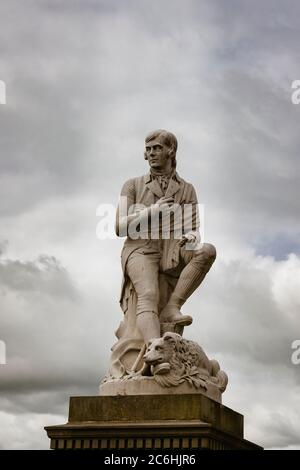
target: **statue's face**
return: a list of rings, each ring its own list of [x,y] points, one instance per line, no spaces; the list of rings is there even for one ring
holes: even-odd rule
[[[147,159],[151,168],[157,169],[161,169],[161,170],[169,168],[171,162],[170,159],[169,148],[163,142],[162,138],[158,137],[157,139],[154,139],[146,143],[146,147],[145,152]]]

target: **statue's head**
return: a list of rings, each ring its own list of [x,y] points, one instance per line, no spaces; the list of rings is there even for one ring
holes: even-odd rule
[[[156,152],[162,154],[162,158],[171,159],[171,166],[176,169],[176,155],[178,143],[176,138],[174,134],[163,129],[159,129],[152,132],[147,135],[145,139],[145,150],[144,155],[145,159],[149,161],[150,166],[152,166],[150,157]]]

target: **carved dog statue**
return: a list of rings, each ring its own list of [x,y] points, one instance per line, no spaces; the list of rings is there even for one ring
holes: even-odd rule
[[[202,349],[196,342],[184,339],[179,334],[167,332],[161,338],[157,338],[150,341],[144,357],[145,363],[151,366],[151,372],[158,383],[165,387],[176,386],[185,381],[198,388],[200,387],[207,388],[207,382],[215,384],[221,392],[225,391],[228,382],[228,378],[225,372],[221,371],[219,364],[216,360],[210,360]]]

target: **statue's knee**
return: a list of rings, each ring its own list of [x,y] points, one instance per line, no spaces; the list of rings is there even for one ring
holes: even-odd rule
[[[144,289],[142,293],[138,294],[137,299],[136,315],[147,312],[151,314],[154,313],[158,315],[158,306],[159,300],[158,293],[154,288],[150,287]]]
[[[145,302],[151,303],[157,303],[158,301],[158,293],[154,288],[150,287],[148,287],[143,290],[142,294],[138,296],[139,298]]]
[[[208,243],[204,243],[203,245],[203,249],[205,253],[207,260],[211,262],[211,264],[215,261],[216,257],[217,254],[216,249],[213,244]]]
[[[207,243],[204,243],[200,249],[194,252],[193,259],[193,264],[202,268],[206,267],[210,267],[214,262],[216,258],[216,251],[215,247],[211,244]]]

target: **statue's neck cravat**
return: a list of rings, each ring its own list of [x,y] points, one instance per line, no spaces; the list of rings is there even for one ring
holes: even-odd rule
[[[174,175],[174,171],[172,168],[172,171],[168,174],[156,174],[152,169],[151,172],[151,178],[157,180],[164,194],[165,194],[169,184],[170,178],[172,178]]]

